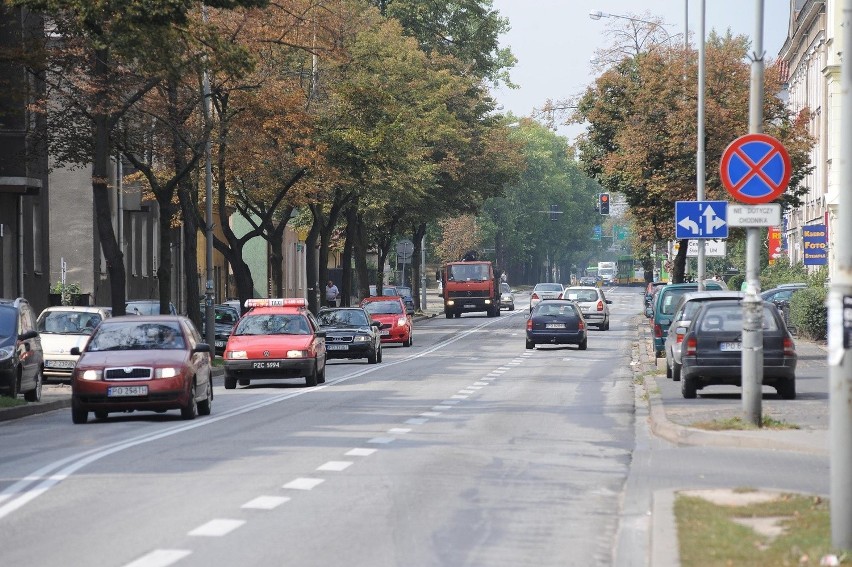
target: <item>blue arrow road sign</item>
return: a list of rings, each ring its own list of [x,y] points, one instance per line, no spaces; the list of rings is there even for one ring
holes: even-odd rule
[[[675,213],[676,239],[716,239],[728,237],[727,209],[727,201],[677,201]]]

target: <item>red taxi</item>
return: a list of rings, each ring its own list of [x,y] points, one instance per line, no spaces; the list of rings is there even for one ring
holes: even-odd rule
[[[238,321],[227,342],[223,358],[225,371],[225,389],[235,389],[238,381],[240,385],[249,385],[252,379],[269,379],[305,377],[307,386],[311,387],[324,382],[326,361],[325,331],[319,330],[319,324],[307,308],[304,298],[249,299],[244,306],[249,309]]]
[[[382,343],[397,342],[408,348],[413,344],[413,331],[411,318],[406,312],[405,304],[402,298],[398,296],[381,296],[379,297],[369,297],[362,300],[360,306],[368,312],[372,319],[381,323],[380,332]]]

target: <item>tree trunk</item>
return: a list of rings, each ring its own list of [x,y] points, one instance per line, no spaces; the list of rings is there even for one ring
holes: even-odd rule
[[[158,286],[160,305],[160,314],[170,314],[169,303],[170,303],[172,254],[171,249],[172,240],[171,235],[171,222],[174,215],[174,207],[170,200],[166,201],[161,196],[161,192],[156,192],[157,199],[160,211],[159,234],[159,264],[157,270]]]
[[[199,267],[197,247],[198,241],[197,204],[198,206],[197,193],[193,189],[193,184],[189,178],[184,178],[178,186],[178,196],[183,218],[182,228],[184,251],[184,266],[187,316],[191,319],[198,329],[201,329],[202,314],[200,308],[200,295],[198,271]]]
[[[308,297],[308,306],[311,312],[317,314],[320,304],[320,287],[318,277],[317,241],[319,237],[319,230],[316,220],[312,225],[306,238],[306,253],[305,257],[306,261],[306,277]]]
[[[422,284],[425,280],[421,276],[421,268],[425,270],[425,266],[420,266],[420,259],[422,255],[422,247],[427,226],[426,223],[421,223],[416,228],[413,234],[413,248],[411,261],[412,279],[412,293],[416,310],[422,310],[421,300],[422,294]]]
[[[269,242],[269,253],[270,257],[269,262],[270,277],[272,284],[272,295],[275,297],[284,297],[283,276],[283,261],[282,242],[280,237],[277,242]]]
[[[367,262],[367,255],[368,249],[366,235],[363,224],[363,220],[357,210],[357,202],[349,209],[348,216],[348,223],[354,226],[353,233],[353,250],[355,261],[355,270],[357,279],[358,287],[355,294],[358,298],[365,298],[369,296],[369,276]]]
[[[685,269],[688,247],[688,239],[679,240],[679,249],[674,259],[672,267],[672,283],[684,283]]]
[[[351,298],[353,294],[352,283],[352,265],[353,251],[355,236],[355,227],[354,223],[350,222],[350,215],[349,210],[354,207],[349,207],[346,212],[346,225],[344,246],[341,259],[342,267],[341,290],[341,306],[349,307],[351,303]]]

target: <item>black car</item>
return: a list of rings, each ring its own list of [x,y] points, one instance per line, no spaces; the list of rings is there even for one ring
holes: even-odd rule
[[[22,298],[15,299],[0,299],[0,386],[5,396],[16,398],[19,392],[23,392],[26,400],[30,402],[38,402],[41,398],[43,379],[43,354],[39,335],[36,329],[36,317],[28,301]]]
[[[557,299],[543,299],[533,308],[527,321],[526,338],[526,349],[534,349],[537,344],[577,344],[580,350],[587,350],[587,325],[580,309],[573,301]]]
[[[318,318],[321,330],[325,331],[326,353],[328,359],[355,359],[366,358],[369,364],[375,364],[382,361],[381,335],[379,329],[381,323],[373,320],[364,308],[326,308],[319,311]]]
[[[141,299],[139,300],[128,300],[125,307],[127,315],[156,315],[160,314],[160,299]],[[170,302],[169,305],[169,314],[173,315],[177,314],[174,304]]]
[[[681,373],[682,394],[684,398],[695,398],[698,390],[710,385],[742,385],[742,345],[743,323],[742,300],[721,300],[705,303],[698,311],[684,336],[681,347],[682,368]],[[783,399],[796,399],[795,374],[797,359],[795,344],[778,309],[772,303],[763,301],[763,384],[773,387]]]
[[[220,356],[224,353],[227,342],[240,316],[239,311],[229,305],[223,304],[214,305],[214,342],[215,354]],[[201,314],[202,318],[201,331],[201,336],[206,337],[206,323],[205,306],[201,304]]]
[[[406,313],[409,315],[413,315],[415,312],[415,305],[413,300],[412,291],[411,287],[400,286],[396,286],[396,290],[398,295],[402,298],[404,303],[406,307]]]

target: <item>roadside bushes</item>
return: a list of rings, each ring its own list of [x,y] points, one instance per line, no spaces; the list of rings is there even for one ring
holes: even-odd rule
[[[790,298],[790,322],[796,329],[799,335],[814,340],[824,340],[827,335],[827,310],[826,301],[827,291],[823,283],[822,285],[813,285],[797,292]]]
[[[744,274],[734,274],[728,279],[727,284],[729,290],[739,291],[743,282],[745,278]]]
[[[761,271],[760,278],[760,282],[761,290],[766,290],[774,288],[781,284],[799,282],[808,282],[814,285],[805,266],[801,262],[791,265],[788,262],[778,261],[771,265],[767,266]]]

